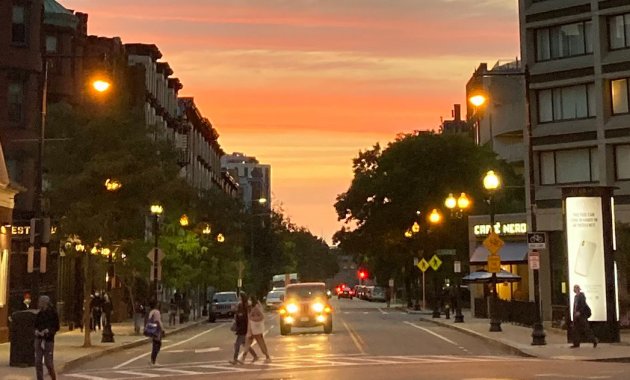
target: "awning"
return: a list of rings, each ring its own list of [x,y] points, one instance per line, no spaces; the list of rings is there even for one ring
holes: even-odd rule
[[[501,261],[502,264],[520,264],[527,263],[528,246],[526,242],[506,242],[500,251]],[[470,262],[471,264],[486,265],[489,253],[483,245],[481,245],[476,248],[471,257]]]
[[[484,270],[480,270],[469,274],[462,278],[463,283],[484,283],[492,281],[492,274]],[[496,274],[497,280],[499,283],[506,282],[519,282],[522,278],[519,276],[504,270],[502,270]]]

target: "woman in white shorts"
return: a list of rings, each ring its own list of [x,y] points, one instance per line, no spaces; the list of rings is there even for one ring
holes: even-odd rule
[[[250,298],[251,302],[251,309],[249,313],[249,319],[247,346],[243,360],[245,360],[245,356],[251,347],[254,340],[258,343],[263,353],[266,357],[266,363],[271,361],[263,334],[265,329],[263,308],[256,296],[252,295]],[[255,362],[258,358],[254,357],[251,362]]]

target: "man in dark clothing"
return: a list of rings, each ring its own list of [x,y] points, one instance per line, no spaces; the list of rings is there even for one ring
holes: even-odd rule
[[[37,380],[43,380],[43,364],[45,363],[49,374],[52,380],[56,380],[56,373],[54,369],[53,359],[54,345],[54,339],[56,332],[60,330],[59,319],[56,310],[52,307],[48,296],[40,296],[38,304],[39,311],[35,319],[35,363]]]
[[[586,298],[579,285],[574,285],[574,291],[575,295],[574,299],[573,316],[573,344],[570,348],[576,348],[580,347],[582,335],[586,335],[587,339],[593,342],[593,348],[597,347],[598,341],[593,332],[588,321],[591,313],[586,301]]]
[[[237,310],[235,314],[234,327],[233,329],[237,337],[234,346],[234,355],[233,360],[229,362],[234,365],[237,364],[243,364],[243,362],[238,359],[240,347],[245,344],[247,340],[248,324],[249,323],[248,318],[249,308],[247,295],[243,292],[241,292],[241,301],[238,306]],[[249,352],[256,360],[258,356],[250,346]]]

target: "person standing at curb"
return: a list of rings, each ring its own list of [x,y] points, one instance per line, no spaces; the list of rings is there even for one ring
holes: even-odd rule
[[[247,342],[248,322],[249,307],[248,304],[248,298],[246,294],[242,292],[240,296],[241,297],[241,301],[238,306],[233,324],[231,330],[235,332],[236,336],[236,340],[234,344],[234,353],[233,360],[229,362],[234,365],[239,364],[243,364],[243,362],[238,359],[241,345],[242,347]],[[258,356],[253,349],[249,346],[249,353],[253,356],[254,360],[258,360]]]
[[[52,380],[56,380],[56,374],[53,361],[54,343],[54,338],[56,333],[60,328],[58,315],[55,309],[51,306],[49,297],[44,295],[39,297],[38,304],[39,311],[35,319],[35,360],[36,376],[37,380],[43,380],[43,365],[44,363]]]
[[[157,357],[161,348],[162,339],[165,335],[161,318],[161,313],[159,309],[159,302],[155,301],[151,301],[150,306],[151,309],[148,316],[148,320],[144,330],[145,335],[151,339],[152,343],[152,347],[150,363],[152,365],[156,365],[157,361]]]
[[[258,343],[263,353],[266,357],[266,362],[271,362],[271,359],[269,355],[267,346],[263,336],[265,328],[264,319],[265,319],[262,306],[255,295],[250,296],[251,304],[251,310],[248,317],[249,319],[249,325],[247,345],[247,350],[245,354],[249,351],[254,340]],[[254,356],[252,363],[257,361],[258,357]],[[245,355],[242,359],[245,360]]]
[[[575,298],[574,296],[573,319],[573,344],[570,348],[579,348],[581,343],[582,335],[586,335],[587,339],[593,342],[593,347],[596,348],[598,344],[598,339],[595,337],[588,321],[591,315],[591,310],[586,301],[585,294],[581,290],[580,286],[576,284],[574,287]]]

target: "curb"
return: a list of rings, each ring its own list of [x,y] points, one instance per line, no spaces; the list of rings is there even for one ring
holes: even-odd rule
[[[148,338],[143,337],[136,340],[116,346],[108,347],[103,349],[74,359],[61,364],[56,365],[57,373],[62,374],[77,367],[86,362],[94,360],[110,354],[141,346],[149,343]],[[190,324],[173,330],[168,332],[168,336],[181,333],[207,322],[207,319],[200,319],[200,320]]]
[[[472,330],[462,327],[457,326],[453,324],[446,323],[439,321],[435,320],[432,318],[419,317],[421,318],[421,320],[435,324],[439,326],[446,327],[466,334],[480,339],[492,344],[499,346],[504,349],[516,355],[525,357],[534,358],[543,358],[525,352],[517,347],[496,339],[487,336]]]

